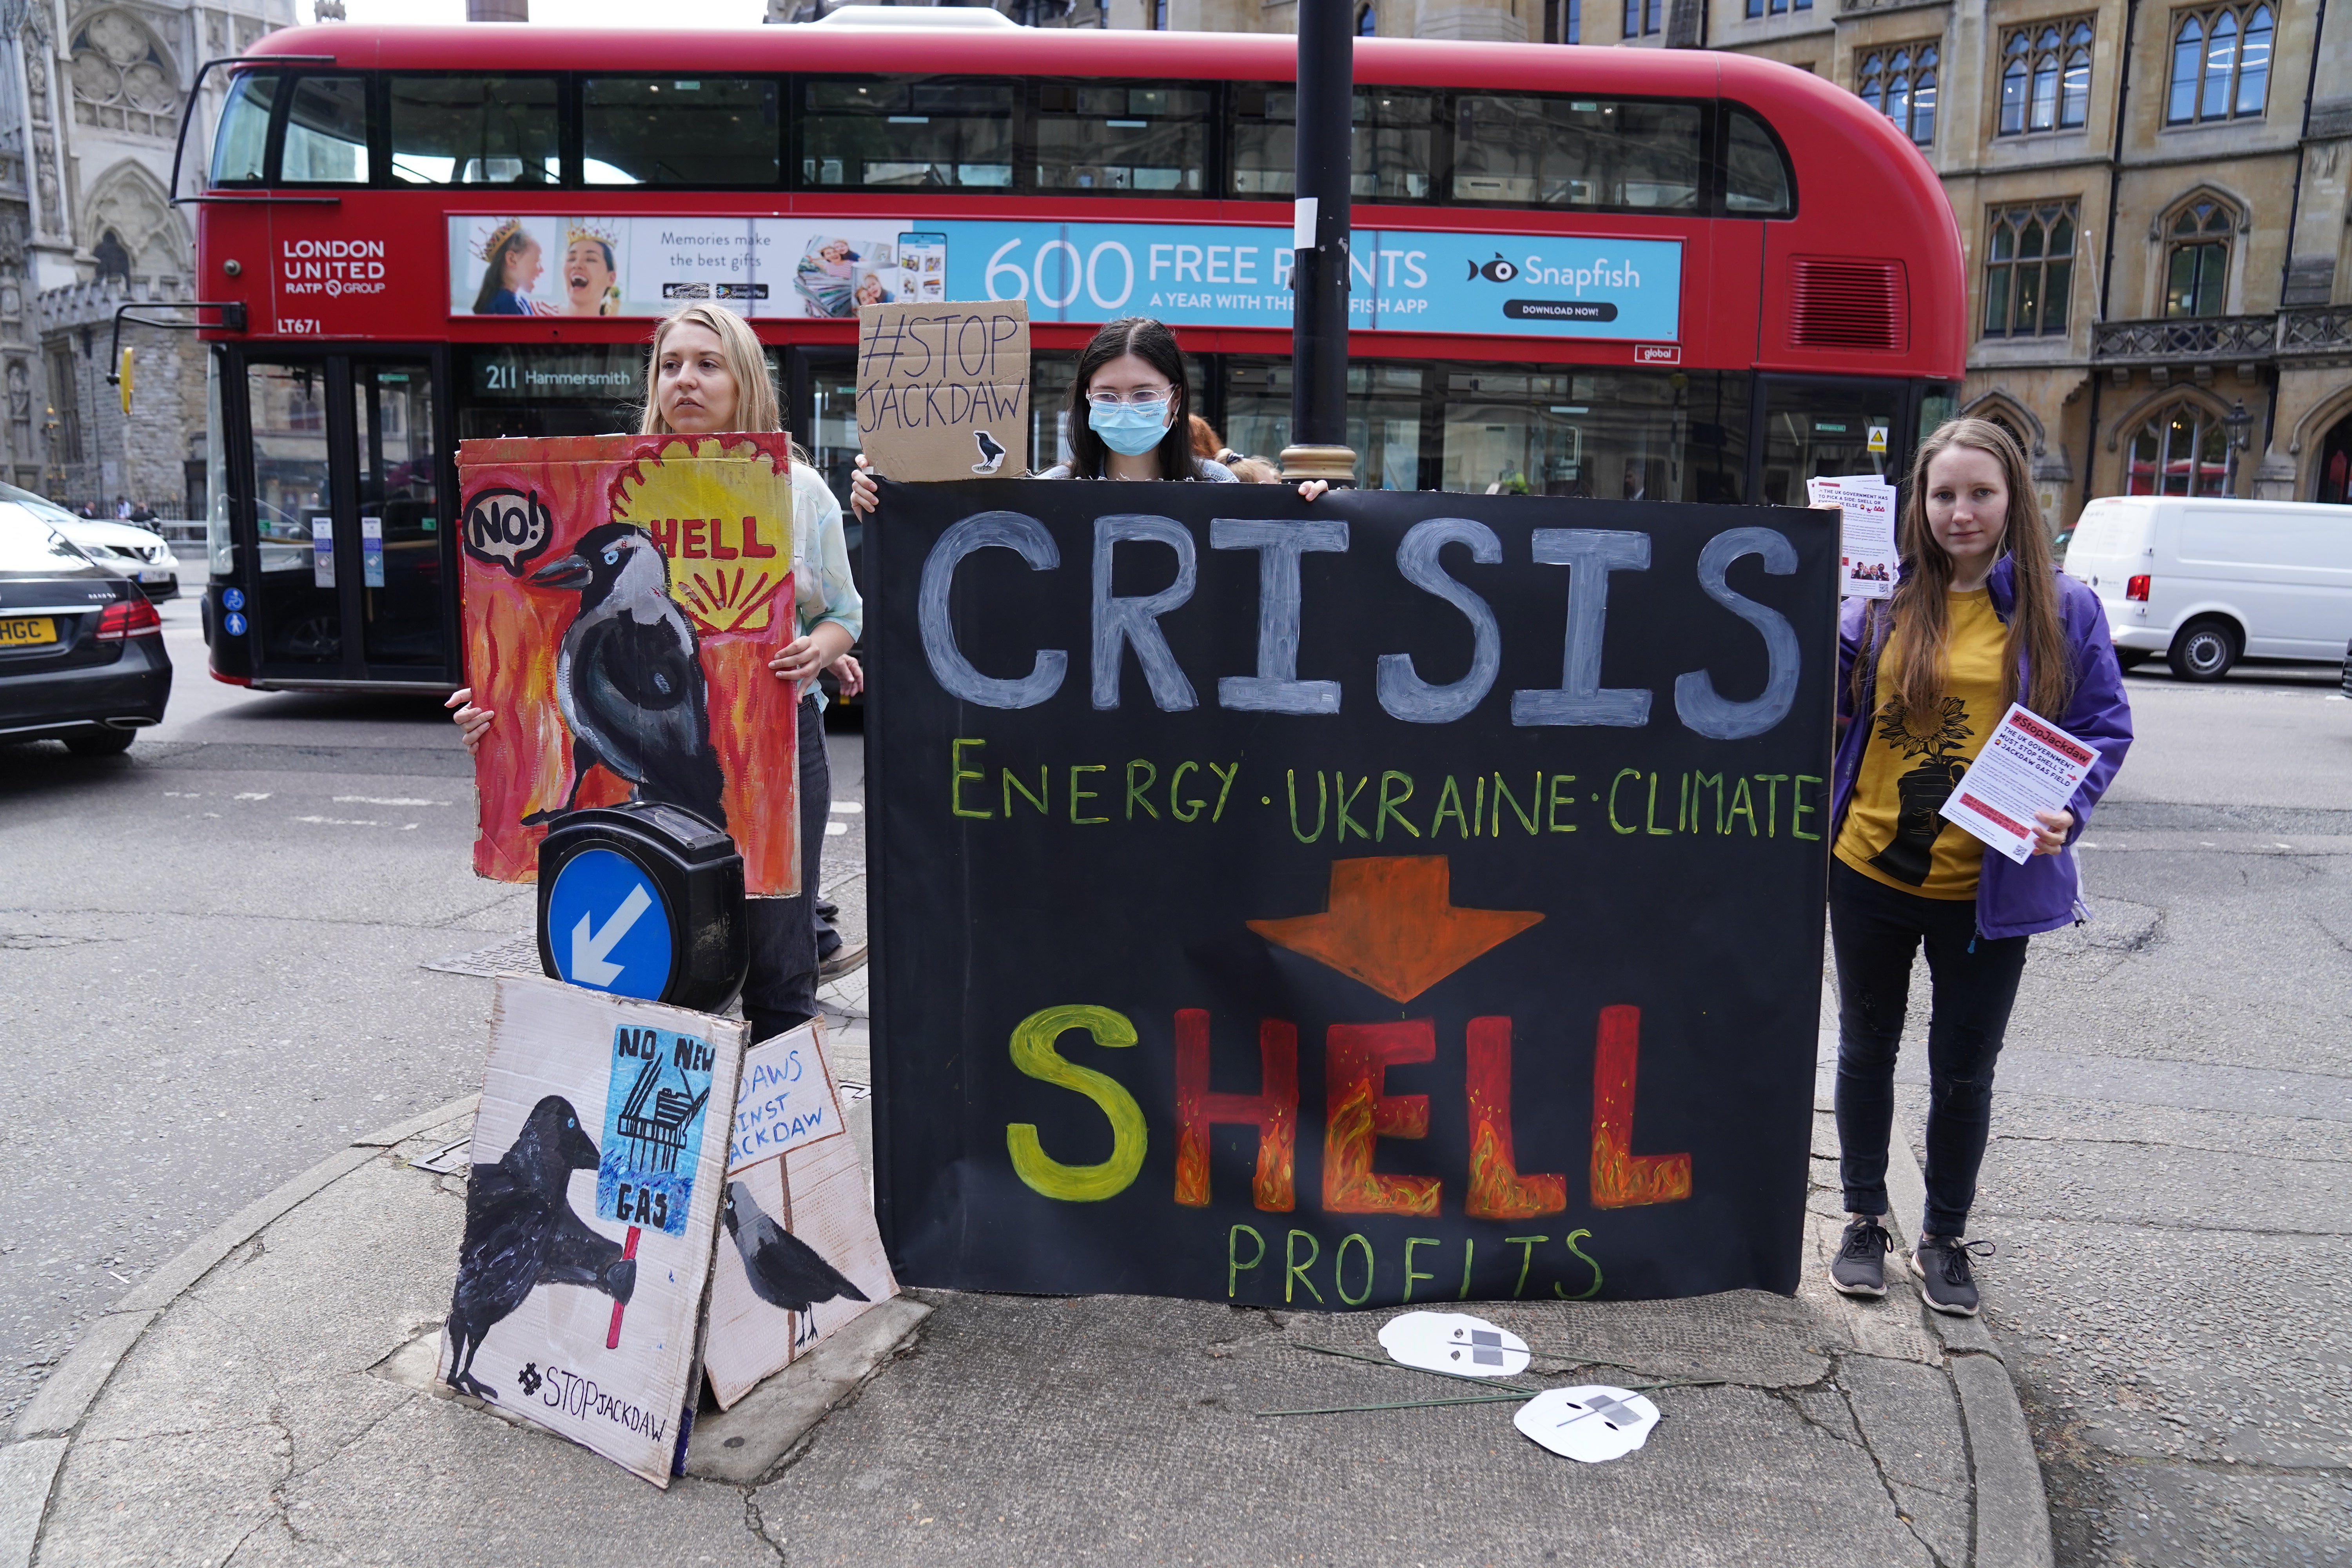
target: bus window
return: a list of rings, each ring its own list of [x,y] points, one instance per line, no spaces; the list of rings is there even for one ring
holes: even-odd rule
[[[1038,191],[1105,191],[1198,195],[1204,191],[1211,93],[1204,89],[1050,82],[1040,83],[1035,127]]]
[[[1731,104],[1727,111],[1726,210],[1734,216],[1784,217],[1794,216],[1788,164],[1769,131],[1749,110]]]
[[[357,363],[352,370],[361,559],[363,654],[367,664],[427,666],[438,670],[444,662],[440,527],[431,366],[420,360]]]
[[[311,77],[300,78],[294,85],[281,157],[282,179],[288,183],[365,184],[370,178],[365,77]]]
[[[590,78],[582,86],[583,176],[590,185],[729,186],[773,184],[781,173],[778,85],[773,79],[749,78]]]
[[[1033,352],[1031,369],[1031,400],[1032,420],[1030,465],[1034,472],[1043,472],[1059,463],[1068,462],[1072,455],[1067,435],[1067,411],[1070,388],[1076,378],[1076,354],[1048,355]]]
[[[1455,201],[1643,211],[1696,209],[1700,205],[1702,109],[1697,105],[1654,101],[1467,95],[1459,98],[1452,189]]]
[[[1356,481],[1360,488],[1408,490],[1423,488],[1421,445],[1423,389],[1428,369],[1419,363],[1355,363],[1349,366],[1345,418],[1347,444],[1357,453]],[[1224,413],[1226,443],[1236,450],[1277,460],[1289,439],[1293,376],[1289,360],[1232,356],[1226,360]]]
[[[215,153],[211,178],[214,184],[254,183],[264,179],[268,121],[279,79],[273,74],[247,74],[237,77],[228,89],[215,136]]]
[[[397,182],[425,184],[553,184],[561,176],[556,82],[552,79],[453,75],[428,77],[394,77],[389,84],[391,170]]]
[[[800,183],[804,186],[969,188],[1008,188],[1013,184],[1014,84],[1002,81],[960,82],[929,79],[815,79],[803,82]]]
[[[1435,95],[1420,89],[1381,86],[1360,90],[1354,96],[1351,190],[1357,199],[1384,201],[1425,200],[1432,192],[1433,128],[1438,118]],[[1240,84],[1234,90],[1233,195],[1287,196],[1295,193],[1295,146],[1296,89],[1286,85]]]
[[[1507,368],[1457,367],[1449,371],[1444,416],[1442,489],[1459,491],[1676,501],[1738,501],[1746,442],[1746,377],[1738,374],[1617,371],[1528,373]]]
[[[1768,381],[1760,500],[1773,505],[1807,505],[1806,479],[1817,477],[1841,477],[1878,474],[1895,483],[1904,477],[1889,468],[1895,448],[1908,444],[1895,424],[1906,395],[1900,383],[1861,380],[1831,382],[1783,382]]]

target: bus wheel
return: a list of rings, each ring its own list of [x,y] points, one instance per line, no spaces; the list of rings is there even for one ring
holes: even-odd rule
[[[2235,663],[2241,653],[2239,635],[2228,622],[2216,618],[2195,620],[2176,637],[2168,653],[2168,661],[2174,674],[2183,679],[2208,683],[2221,679]]]

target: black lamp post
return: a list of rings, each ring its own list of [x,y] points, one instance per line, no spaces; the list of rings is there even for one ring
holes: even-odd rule
[[[2248,442],[2248,432],[2254,420],[2241,398],[2234,401],[2233,407],[2221,420],[2226,432],[2227,459],[2225,479],[2225,493],[2233,497],[2238,493],[2236,480],[2239,453],[2246,448]]]
[[[1336,485],[1352,484],[1355,455],[1346,444],[1345,403],[1349,312],[1352,89],[1352,0],[1299,0],[1298,11],[1294,260],[1294,355],[1291,443],[1281,455],[1286,479],[1323,479]]]

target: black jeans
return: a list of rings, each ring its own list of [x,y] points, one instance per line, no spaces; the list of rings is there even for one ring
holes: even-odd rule
[[[814,910],[824,832],[830,813],[830,769],[821,710],[814,696],[803,696],[798,707],[798,768],[802,894],[793,898],[747,899],[749,967],[741,1001],[754,1042],[794,1027],[815,1015],[818,960]]]
[[[1894,1078],[1914,956],[1924,940],[1933,986],[1927,1044],[1930,1087],[1927,1137],[1925,1233],[1940,1237],[1964,1236],[1988,1136],[1994,1068],[2024,965],[2029,938],[1986,939],[1976,932],[1974,901],[1928,899],[1887,887],[1832,858],[1828,900],[1842,1004],[1834,1111],[1842,1147],[1841,1175],[1847,1212],[1883,1215],[1889,1208],[1885,1182],[1894,1107]]]

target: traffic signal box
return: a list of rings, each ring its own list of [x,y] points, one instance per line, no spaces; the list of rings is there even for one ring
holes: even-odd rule
[[[720,1013],[740,995],[748,965],[744,864],[732,839],[692,812],[665,803],[573,810],[558,819],[539,847],[538,936],[543,971],[556,980],[708,1013]]]

